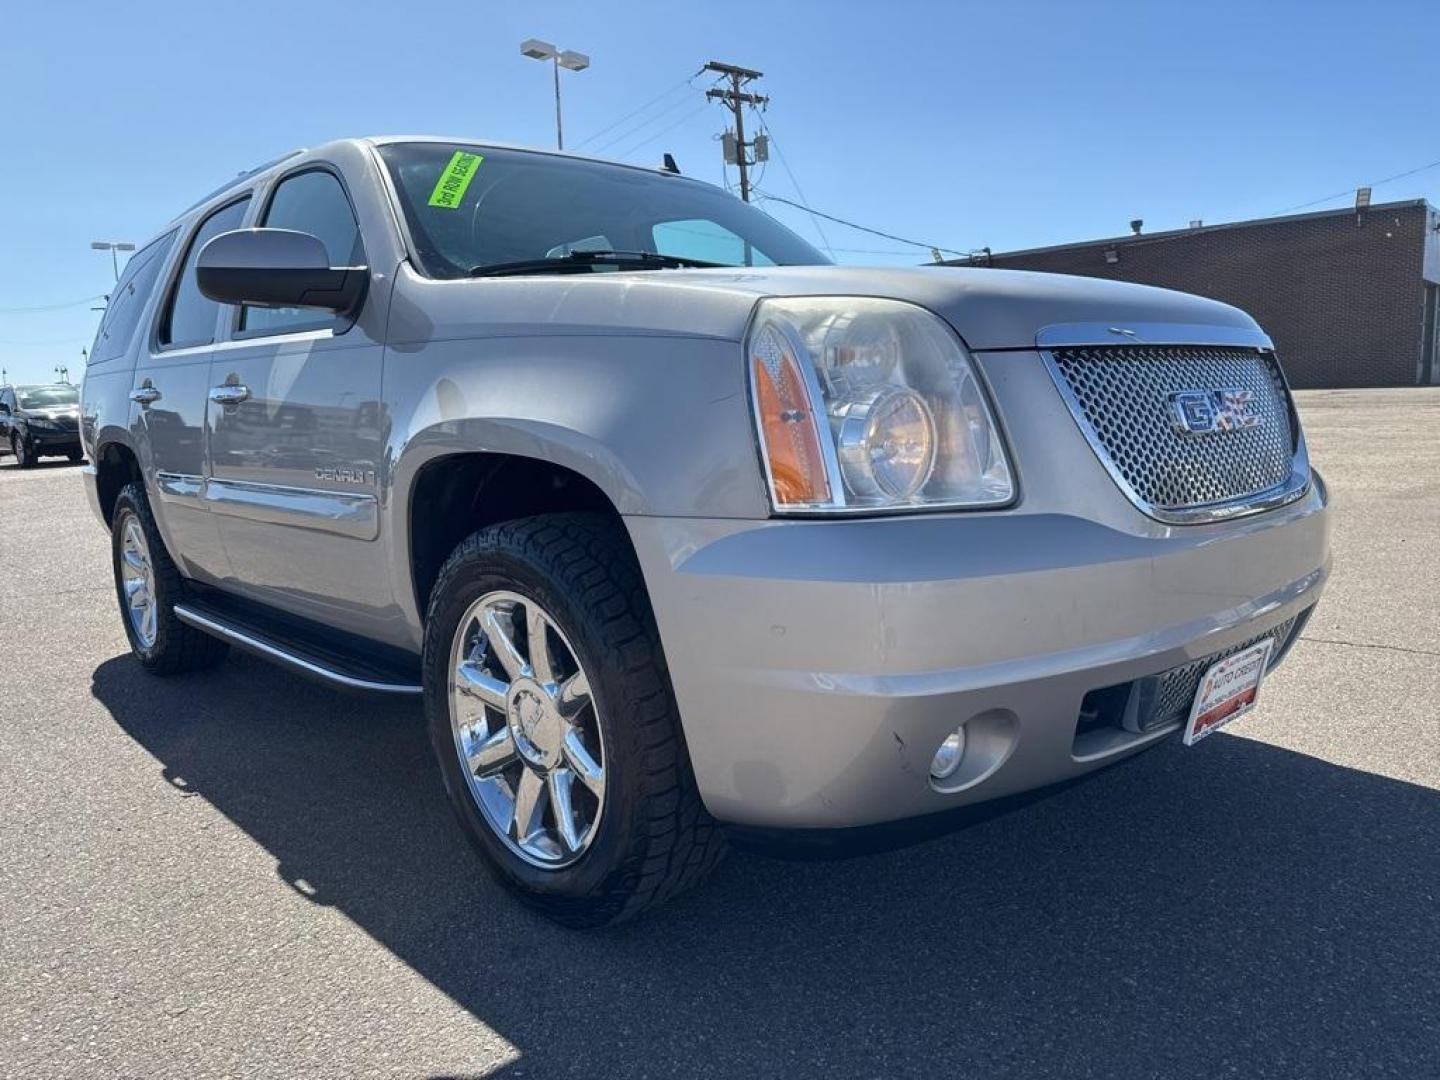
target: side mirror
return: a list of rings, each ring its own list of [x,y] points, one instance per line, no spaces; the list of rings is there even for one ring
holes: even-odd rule
[[[198,288],[208,298],[223,303],[279,308],[300,307],[344,313],[357,309],[369,281],[368,267],[331,267],[324,244],[312,234],[284,229],[256,228],[231,231],[214,236],[200,251],[196,271]]]

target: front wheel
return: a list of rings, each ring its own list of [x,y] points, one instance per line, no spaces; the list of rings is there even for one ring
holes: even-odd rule
[[[448,795],[466,833],[501,879],[527,903],[564,925],[592,928],[626,919],[697,882],[724,853],[721,832],[704,810],[693,780],[654,620],[635,559],[617,523],[599,514],[556,514],[508,522],[473,533],[449,558],[436,584],[427,620],[424,660],[425,703],[431,736]]]
[[[24,469],[33,468],[37,460],[29,441],[18,434],[12,432],[11,439],[11,448],[17,462],[18,467]]]

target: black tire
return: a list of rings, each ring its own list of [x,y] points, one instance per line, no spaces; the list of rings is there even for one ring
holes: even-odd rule
[[[133,653],[143,667],[156,675],[170,675],[213,667],[226,657],[229,645],[180,621],[174,613],[174,603],[184,595],[184,579],[166,551],[142,484],[133,481],[121,490],[112,518],[112,565],[122,622]],[[120,567],[123,537],[127,523],[132,519],[138,522],[143,532],[150,561],[154,586],[152,601],[156,609],[156,630],[153,644],[146,646],[137,635],[129,616]]]
[[[590,929],[623,921],[699,882],[725,853],[724,834],[704,809],[694,781],[658,633],[638,565],[619,524],[602,514],[549,514],[502,523],[471,534],[448,558],[434,587],[427,617],[423,662],[426,718],[448,797],[466,834],[500,880],[528,905],[565,926]],[[535,866],[518,856],[491,828],[472,797],[452,734],[449,695],[451,646],[462,617],[476,599],[498,589],[530,596],[556,619],[588,675],[607,754],[604,804],[593,840],[577,861],[554,870]]]
[[[11,438],[11,448],[19,468],[24,469],[34,468],[37,463],[37,459],[28,440],[13,432]]]

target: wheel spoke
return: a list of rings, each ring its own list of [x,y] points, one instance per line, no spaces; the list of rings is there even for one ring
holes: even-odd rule
[[[133,547],[127,545],[122,554],[122,572],[129,574],[143,575],[145,568],[145,558]]]
[[[572,720],[591,702],[591,694],[588,681],[583,671],[579,671],[560,686],[556,703],[560,713],[566,720]]]
[[[563,750],[565,759],[576,776],[598,797],[603,793],[604,779],[603,767],[593,757],[583,743],[579,732],[572,728],[565,736]]]
[[[488,674],[477,664],[471,661],[466,661],[458,665],[455,674],[455,685],[459,691],[503,711],[506,707],[509,684]]]
[[[508,726],[501,726],[476,745],[467,753],[467,764],[474,775],[482,778],[494,775],[516,760],[517,754],[516,748]]]
[[[528,603],[526,608],[527,642],[530,666],[534,673],[534,678],[542,684],[549,684],[553,682],[553,677],[547,630],[548,622],[538,606]]]
[[[529,668],[500,621],[497,613],[493,607],[486,610],[482,621],[482,625],[492,654],[504,669],[509,680],[513,681],[529,674]]]
[[[580,846],[580,835],[575,822],[575,817],[571,802],[571,786],[573,782],[573,775],[569,770],[557,769],[550,773],[548,779],[549,794],[556,824],[556,831],[566,852],[574,852]]]
[[[157,614],[153,603],[146,606],[142,622],[141,634],[148,641],[153,641],[156,633]]]
[[[516,787],[513,819],[511,826],[513,838],[522,843],[541,828],[546,797],[546,783],[538,774],[529,768],[524,768]]]

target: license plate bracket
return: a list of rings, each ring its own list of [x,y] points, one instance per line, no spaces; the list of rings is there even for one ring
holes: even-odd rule
[[[1211,665],[1201,678],[1184,731],[1183,745],[1191,746],[1255,707],[1276,641],[1271,637],[1224,658]]]

